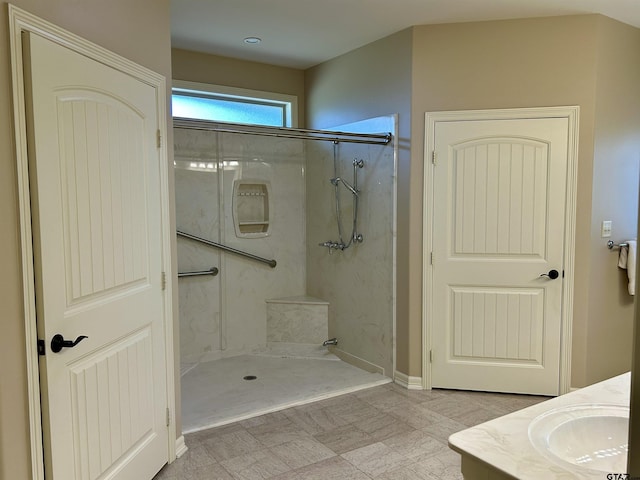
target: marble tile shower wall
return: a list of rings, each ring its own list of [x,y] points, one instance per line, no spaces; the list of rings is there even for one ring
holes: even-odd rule
[[[358,232],[364,236],[364,242],[332,254],[318,243],[338,239],[335,215],[335,187],[328,181],[335,176],[333,164],[333,146],[322,141],[307,146],[307,294],[329,301],[329,337],[337,337],[340,350],[383,368],[386,375],[391,376],[393,372],[394,264],[393,248],[395,233],[394,212],[395,206],[395,162],[393,145],[385,146],[341,143],[338,148],[339,168],[337,175],[352,183],[353,171],[352,162],[355,158],[364,160],[364,167],[358,171],[358,180],[361,193],[359,199]],[[338,126],[336,130],[365,133],[395,132],[395,116],[385,116],[347,125]],[[351,232],[353,207],[351,194],[341,186],[343,237],[346,243]]]
[[[186,239],[178,238],[178,271],[201,270],[216,266],[221,270],[218,276],[181,278],[179,282],[181,359],[183,363],[196,363],[249,352],[266,344],[266,299],[305,294],[306,276],[304,146],[303,141],[235,134],[224,134],[175,128],[175,157],[176,221],[178,229],[263,257],[277,259],[277,267],[273,269],[266,265],[219,251]],[[257,238],[241,238],[236,235],[233,212],[233,186],[236,179],[270,183],[269,236]]]

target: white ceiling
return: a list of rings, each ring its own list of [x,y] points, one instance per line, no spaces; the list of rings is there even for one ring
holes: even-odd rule
[[[305,69],[413,25],[595,13],[599,13],[640,28],[640,0],[171,0],[172,43],[174,47],[290,67]],[[263,41],[258,45],[247,45],[242,40],[250,36],[260,37]]]

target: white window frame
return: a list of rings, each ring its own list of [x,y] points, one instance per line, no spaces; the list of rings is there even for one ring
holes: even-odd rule
[[[217,97],[226,97],[230,100],[240,100],[244,102],[250,102],[260,103],[264,100],[275,103],[280,103],[284,106],[285,112],[285,123],[284,127],[296,128],[298,125],[298,113],[297,96],[257,90],[248,89],[196,82],[177,80],[173,80],[172,85],[172,93],[201,94],[211,94]]]

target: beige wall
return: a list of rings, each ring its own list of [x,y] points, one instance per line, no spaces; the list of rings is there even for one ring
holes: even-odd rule
[[[172,68],[174,80],[181,80],[250,89],[298,96],[298,127],[302,128],[305,116],[304,77],[304,71],[296,69],[277,66],[202,53],[178,49],[172,49]]]
[[[626,291],[623,277],[616,267],[616,256],[605,248],[606,241],[600,238],[600,221],[607,219],[614,220],[615,238],[633,238],[637,229],[638,155],[640,125],[639,86],[640,48],[639,30],[598,15],[578,16],[416,27],[414,41],[413,107],[414,111],[412,137],[424,141],[423,111],[568,105],[579,105],[581,109],[578,170],[578,200],[572,369],[572,386],[579,387],[599,381],[630,369],[633,303]],[[422,178],[422,152],[415,147],[412,151],[412,176],[418,184]],[[422,217],[420,196],[416,196],[410,205],[412,221],[419,222]],[[416,342],[410,346],[416,358],[420,355],[420,345]],[[421,240],[415,246],[412,255],[419,255]]]
[[[24,338],[18,217],[15,157],[13,144],[11,93],[11,81],[8,36],[7,2],[2,1],[0,8],[0,95],[3,99],[0,103],[0,226],[0,263],[3,267],[0,282],[0,303],[2,307],[0,319],[0,331],[4,346],[0,351],[0,480],[27,479],[31,477],[29,450]],[[71,31],[164,75],[171,79],[169,8],[169,0],[112,0],[108,2],[100,0],[13,0],[13,4]]]
[[[414,141],[411,176],[416,186],[409,207],[412,224],[422,225],[422,152],[420,148],[424,140],[424,125],[423,116],[426,111],[574,105],[581,106],[579,147],[577,239],[588,238],[590,234],[593,140],[598,16],[593,15],[427,26],[416,27],[414,39],[413,116],[412,137]],[[588,242],[577,241],[576,248],[573,357],[572,386],[582,386],[587,381],[585,368],[587,323],[588,283],[590,264]],[[411,338],[412,375],[419,375],[420,338]],[[411,255],[419,258],[422,239],[416,232]],[[421,306],[416,302],[411,305],[412,321],[418,317]],[[412,274],[412,285],[420,285],[419,264]]]
[[[634,200],[626,201],[631,207],[627,213],[613,212],[609,205],[637,195],[637,137],[630,140],[626,132],[639,130],[637,100],[637,64],[640,54],[639,30],[597,15],[576,16],[440,25],[418,26],[361,48],[308,70],[306,82],[308,124],[317,127],[325,127],[367,117],[390,105],[400,112],[402,150],[398,175],[398,292],[397,325],[398,370],[411,376],[421,376],[422,249],[424,113],[428,111],[577,105],[581,107],[579,141],[577,243],[576,248],[574,320],[572,351],[572,386],[584,386],[630,368],[630,335],[632,307],[624,292],[624,282],[615,266],[615,255],[608,251],[599,237],[599,222],[607,216],[614,221],[614,236],[633,236],[636,228]],[[611,165],[623,168],[614,175],[609,175]],[[413,53],[409,62],[404,56],[409,52]],[[412,46],[405,44],[410,35]]]
[[[605,247],[607,239],[601,237],[601,221],[613,220],[612,240],[619,241],[637,237],[637,210],[640,152],[640,48],[640,30],[604,17],[598,17],[594,155],[591,228],[589,245],[591,264],[589,277],[586,372],[586,383],[592,383],[629,370],[631,366],[634,298],[628,294],[626,271],[617,268],[617,251],[612,252]]]
[[[390,114],[398,114],[399,147],[398,158],[397,266],[397,369],[403,372],[409,371],[409,357],[408,338],[420,337],[420,315],[408,323],[409,314],[408,305],[420,302],[420,298],[415,298],[415,288],[410,299],[409,265],[415,261],[409,255],[409,230],[410,226],[407,206],[409,197],[410,173],[410,148],[411,100],[410,96],[412,61],[411,57],[412,37],[411,29],[407,29],[307,70],[305,76],[307,99],[307,125],[311,128],[326,128]]]

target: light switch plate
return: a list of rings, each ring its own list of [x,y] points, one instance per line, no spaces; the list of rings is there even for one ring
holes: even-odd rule
[[[602,223],[601,232],[601,236],[602,238],[606,238],[611,237],[612,227],[612,221],[603,221]]]

